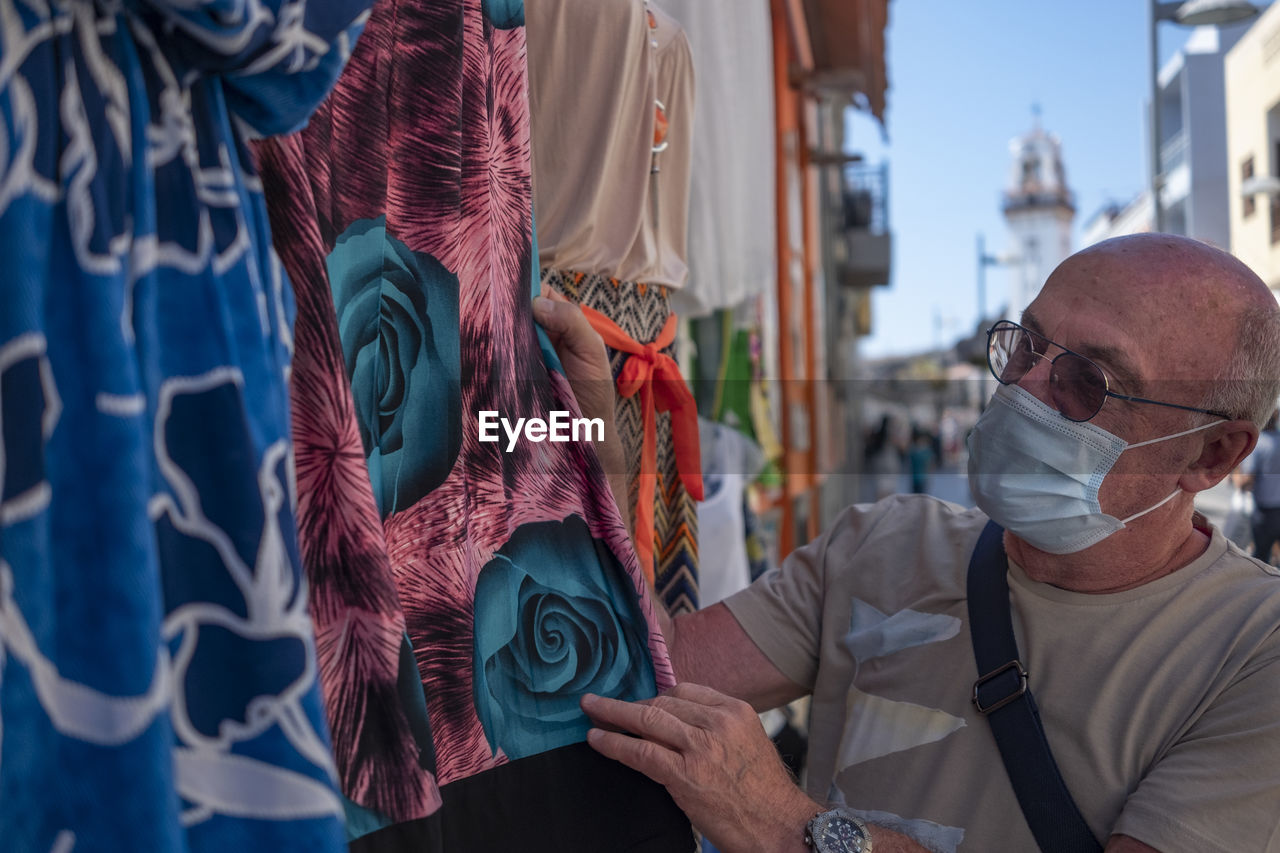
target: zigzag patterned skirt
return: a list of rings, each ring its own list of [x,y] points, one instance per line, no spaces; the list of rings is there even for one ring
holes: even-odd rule
[[[698,541],[696,504],[679,477],[668,412],[657,413],[657,462],[658,486],[654,502],[654,572],[656,593],[672,615],[698,609]],[[608,276],[543,269],[542,283],[560,292],[569,299],[605,314],[636,342],[645,343],[655,340],[671,312],[669,287],[617,280]],[[616,397],[616,425],[623,444],[629,482],[627,517],[634,518],[639,486],[643,432],[642,413],[638,396],[628,398]],[[607,347],[615,380],[629,355]],[[662,351],[675,358],[674,345]]]

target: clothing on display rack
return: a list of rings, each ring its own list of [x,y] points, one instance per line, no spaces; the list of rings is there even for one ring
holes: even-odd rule
[[[748,560],[750,581],[754,582],[771,568],[770,551],[760,519],[752,506],[752,491],[750,487],[744,494],[743,499],[744,535],[746,543],[746,552]]]
[[[287,391],[293,342],[291,287],[272,249],[263,201],[245,137],[295,130],[332,85],[361,29],[368,0],[149,3],[4,3],[0,84],[0,377],[0,846],[14,851],[337,851],[343,849],[342,814],[320,699],[312,628],[297,547]]]
[[[530,301],[538,284],[534,256],[523,6],[496,0],[385,0],[375,6],[346,74],[303,132],[259,147],[277,241],[297,284],[315,351],[311,390],[295,389],[297,432],[312,432],[309,454],[299,457],[299,487],[329,493],[303,517],[306,563],[326,612],[321,652],[330,696],[368,697],[360,714],[331,709],[354,850],[689,850],[690,825],[661,787],[597,755],[584,742],[589,723],[577,705],[585,691],[639,700],[674,682],[647,588],[593,448],[587,443],[486,442],[480,436],[481,411],[511,419],[577,411],[570,387],[532,318]],[[370,483],[350,488],[332,481],[357,459],[367,465]],[[336,535],[353,517],[369,520],[346,541]],[[378,711],[373,697],[398,697],[398,713]],[[413,655],[401,656],[401,623]],[[386,557],[370,525],[380,521]],[[320,545],[306,543],[307,531],[327,537]],[[395,797],[399,779],[414,796]],[[369,558],[348,560],[347,545]]]
[[[646,213],[635,241],[618,265],[615,276],[621,279],[665,286],[676,292],[686,285],[688,277],[688,216],[691,181],[691,154],[695,136],[694,113],[694,65],[688,39],[676,20],[652,4],[646,4],[648,43],[653,53],[653,103],[655,125],[652,148],[647,159],[649,178]]]
[[[543,283],[608,319],[598,327],[623,345],[609,348],[615,376],[621,377],[629,360],[650,349],[671,320],[671,293],[686,283],[687,216],[693,124],[693,60],[683,31],[672,17],[640,0],[533,0],[529,6],[531,40],[529,52],[533,134],[533,173]],[[644,428],[652,413],[644,406],[645,393],[619,397],[617,415],[631,482],[629,512],[638,520],[636,550],[664,605],[674,613],[697,609],[697,500],[701,498],[696,431],[691,415],[674,425],[664,412],[653,418],[654,430]],[[675,369],[670,339],[659,345],[665,366]],[[644,470],[647,442],[657,463]],[[653,494],[653,506],[636,507],[637,499]],[[582,80],[589,80],[591,97],[581,97]]]
[[[696,406],[672,356],[676,317],[669,312],[669,292],[664,288],[618,281],[597,276],[568,275],[545,270],[542,283],[578,302],[604,340],[618,389],[615,399],[615,417],[630,480],[627,514],[635,519],[635,547],[641,566],[665,607],[673,613],[697,610],[697,501],[703,496],[697,436]]]
[[[737,430],[725,424],[699,419],[703,464],[704,500],[698,504],[698,518],[701,541],[709,552],[718,555],[714,565],[704,564],[700,579],[702,606],[707,607],[748,586],[752,580],[745,519],[747,487],[763,468],[765,463],[763,452],[757,444]]]
[[[638,240],[650,216],[649,193],[655,132],[656,62],[644,0],[527,0],[529,92],[532,127],[532,176],[537,219],[538,266],[543,269],[572,270],[638,280],[648,264],[624,270],[620,264]]]
[[[686,35],[696,67],[696,106],[691,156],[691,181],[688,221],[688,283],[673,295],[673,309],[685,317],[703,316],[718,308],[731,308],[774,287],[776,272],[775,174],[772,45],[768,4],[725,0],[652,0],[654,6],[676,19]]]

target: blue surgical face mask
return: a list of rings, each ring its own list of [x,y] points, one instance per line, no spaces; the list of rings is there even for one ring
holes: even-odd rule
[[[1102,512],[1097,494],[1104,478],[1125,450],[1176,438],[1217,425],[1213,422],[1171,435],[1133,444],[1091,423],[1071,421],[1019,386],[1000,386],[968,437],[968,477],[971,493],[978,507],[998,524],[1036,548],[1052,554],[1070,554],[1086,549],[1122,529],[1126,524],[1154,510],[1178,496],[1180,488],[1151,507],[1121,520]]]

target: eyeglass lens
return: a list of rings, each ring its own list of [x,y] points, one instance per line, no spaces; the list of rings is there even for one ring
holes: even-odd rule
[[[1063,415],[1071,420],[1086,421],[1098,413],[1106,399],[1107,383],[1101,369],[1089,359],[1070,352],[1062,352],[1052,359],[1049,378],[1051,398],[1055,407]],[[989,366],[996,378],[1004,384],[1014,384],[1023,378],[1045,354],[1049,341],[1012,324],[999,324],[992,333],[989,348]]]

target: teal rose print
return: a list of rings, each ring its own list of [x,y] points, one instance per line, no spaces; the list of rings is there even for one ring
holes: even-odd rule
[[[657,692],[647,641],[648,630],[634,588],[614,554],[590,533],[584,520],[573,514],[565,520],[522,524],[479,573],[475,588],[474,633],[474,697],[477,713],[491,748],[514,760],[584,740],[590,724],[579,708],[579,698],[586,692],[629,700],[648,698]]]
[[[525,25],[524,0],[482,0],[482,10],[484,15],[496,29],[511,29]]]
[[[459,452],[462,441],[459,327],[459,279],[429,254],[414,252],[385,230],[385,217],[354,221],[342,235],[326,260],[337,313],[341,344],[374,493],[383,517],[411,506],[446,479]]]

